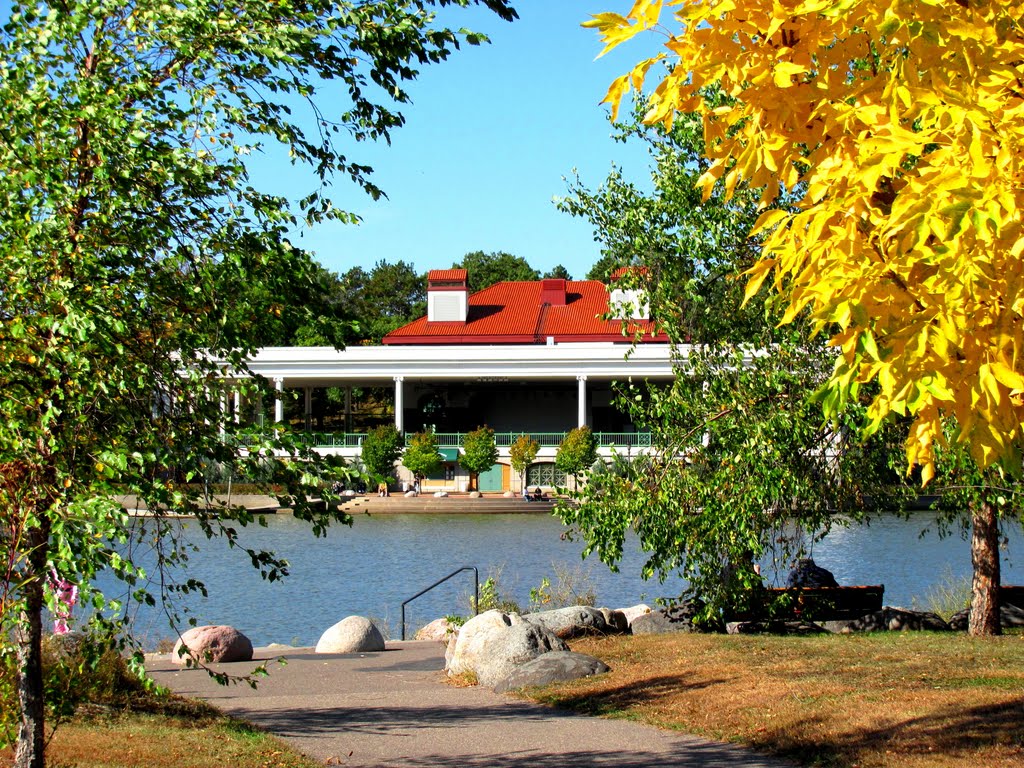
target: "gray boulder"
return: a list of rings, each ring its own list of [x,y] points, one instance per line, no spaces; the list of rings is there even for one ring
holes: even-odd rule
[[[678,603],[670,607],[644,614],[634,619],[630,626],[633,635],[638,635],[677,632],[721,632],[726,628],[720,622],[703,620],[699,618],[706,604],[697,598]]]
[[[824,634],[829,633],[827,629],[817,624],[806,621],[765,620],[757,621],[730,622],[726,626],[727,634],[762,634],[785,635],[803,635]]]
[[[652,609],[646,604],[641,603],[636,605],[621,609],[618,611],[623,614],[626,619],[628,627],[631,627],[634,621],[641,616],[651,613]]]
[[[525,622],[545,628],[563,640],[588,635],[620,634],[625,632],[629,625],[621,612],[605,609],[599,609],[588,606],[574,606],[552,610],[522,615]]]
[[[385,650],[385,642],[383,636],[374,624],[367,618],[359,616],[349,616],[326,630],[320,638],[315,648],[315,653],[342,653],[375,652]]]
[[[852,621],[837,623],[845,625],[837,630],[844,633],[878,631],[918,631],[922,630],[937,631],[949,631],[951,626],[935,613],[927,612],[913,611],[896,607],[885,606],[881,610]]]
[[[525,663],[495,686],[494,690],[500,693],[531,686],[540,686],[592,676],[610,671],[609,667],[602,661],[592,656],[569,651],[552,651]]]
[[[447,618],[440,618],[434,620],[418,630],[413,638],[416,640],[433,640],[447,642],[452,635],[459,629],[449,622]]]
[[[493,609],[471,619],[461,628],[457,637],[449,645],[446,655],[446,673],[450,676],[470,673],[474,675],[481,686],[492,687],[508,676],[520,665],[550,651],[569,651],[568,645],[544,627],[526,622],[517,614],[506,614]]]
[[[171,660],[174,664],[187,665],[191,657],[202,663],[224,663],[253,660],[253,647],[251,641],[243,634],[233,627],[225,625],[207,625],[193,628],[181,635],[172,652]]]
[[[1024,627],[1024,609],[1012,604],[1003,604],[1000,608],[1000,622],[1002,628]],[[968,629],[971,609],[967,608],[955,614],[949,619],[949,627],[955,631],[965,631]]]

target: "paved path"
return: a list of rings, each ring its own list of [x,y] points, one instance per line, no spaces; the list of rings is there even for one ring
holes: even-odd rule
[[[181,670],[164,657],[148,663],[154,680],[182,694],[206,699],[224,711],[242,718],[288,740],[298,750],[329,765],[356,766],[363,768],[653,768],[662,766],[780,768],[789,764],[735,747],[659,730],[627,721],[585,717],[518,700],[477,687],[459,688],[446,684],[443,677],[443,645],[432,641],[390,642],[385,653],[318,655],[307,649],[256,652],[257,659],[287,658],[286,666],[269,663],[270,674],[255,691],[246,685],[218,686],[202,670]],[[242,675],[253,667],[251,663],[214,665],[220,670]]]

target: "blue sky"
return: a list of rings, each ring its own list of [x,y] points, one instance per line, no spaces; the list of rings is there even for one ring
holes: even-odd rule
[[[370,266],[379,259],[412,261],[419,270],[448,267],[468,251],[507,251],[525,258],[541,272],[563,263],[576,278],[582,278],[601,253],[588,223],[558,212],[551,199],[566,192],[564,179],[576,170],[591,187],[605,178],[614,161],[637,179],[647,178],[645,150],[612,141],[606,107],[598,105],[610,82],[646,53],[636,45],[595,60],[601,48],[596,33],[578,26],[593,13],[612,10],[623,12],[631,4],[622,0],[516,0],[520,19],[510,24],[480,10],[448,12],[453,24],[488,33],[491,45],[465,47],[445,63],[425,67],[410,89],[415,103],[405,110],[408,124],[394,133],[392,145],[352,145],[350,159],[373,166],[375,180],[390,199],[373,202],[343,178],[330,188],[336,206],[358,213],[365,221],[358,227],[330,223],[294,233],[293,242],[314,252],[325,267],[340,272],[357,265]],[[316,188],[312,175],[268,158],[251,170],[259,185],[270,183],[281,193],[296,199]]]

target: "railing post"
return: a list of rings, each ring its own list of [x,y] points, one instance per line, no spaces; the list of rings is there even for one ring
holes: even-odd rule
[[[400,611],[401,629],[401,640],[405,642],[406,636],[406,605],[462,572],[472,570],[474,574],[474,586],[475,590],[474,607],[474,615],[479,615],[479,577],[478,568],[474,566],[465,566],[454,571],[401,603]]]

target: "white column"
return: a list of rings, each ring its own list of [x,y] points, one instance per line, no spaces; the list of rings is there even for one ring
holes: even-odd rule
[[[284,419],[284,405],[283,401],[284,377],[273,377],[275,392],[274,419],[275,423],[281,423]]]
[[[304,403],[305,425],[305,431],[312,431],[312,398],[313,388],[308,386],[304,388]]]
[[[346,433],[352,433],[352,386],[345,386],[344,417],[344,428]]]
[[[233,401],[234,407],[233,418],[236,425],[240,423],[241,403],[241,395],[240,390],[236,388],[233,393]]]
[[[395,388],[394,407],[395,409],[395,426],[399,433],[404,433],[404,376],[394,376]]]
[[[226,431],[226,423],[228,415],[228,402],[227,393],[223,386],[223,381],[219,394],[219,405],[221,413],[221,417],[219,423],[219,434],[223,437]]]
[[[577,375],[578,387],[578,427],[586,426],[587,420],[586,397],[586,389],[587,375]]]

